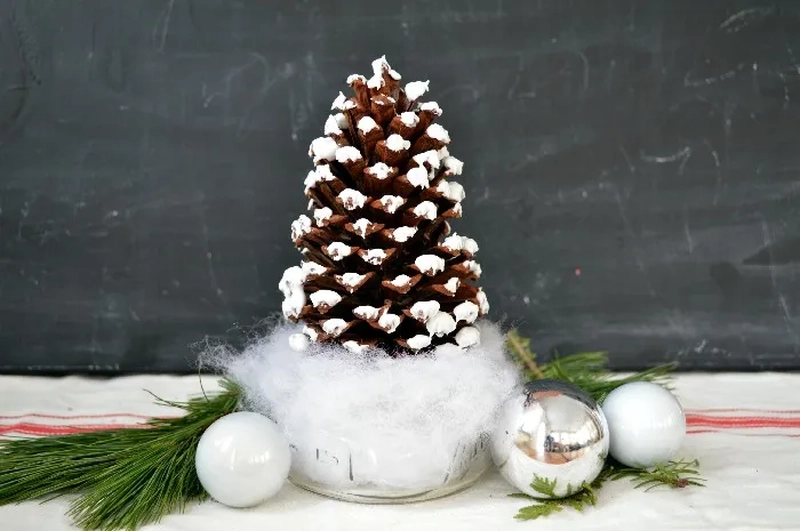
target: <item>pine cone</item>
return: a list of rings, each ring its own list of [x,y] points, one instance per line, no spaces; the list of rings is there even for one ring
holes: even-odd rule
[[[301,265],[286,269],[279,286],[285,297],[282,310],[288,319],[305,323],[304,333],[310,341],[337,342],[357,353],[376,346],[396,355],[447,343],[465,347],[479,343],[479,331],[471,324],[490,309],[483,291],[472,283],[480,278],[481,268],[473,259],[478,247],[474,240],[451,233],[448,220],[461,217],[464,187],[448,179],[461,174],[463,163],[448,153],[449,133],[435,121],[442,113],[436,102],[419,102],[428,88],[428,82],[411,82],[401,89],[399,76],[382,57],[372,63],[374,74],[369,80],[357,74],[346,79],[355,94],[347,99],[341,92],[334,102],[322,136],[313,141],[308,152],[316,167],[304,180],[311,216],[301,215],[292,225],[292,239],[305,257]]]

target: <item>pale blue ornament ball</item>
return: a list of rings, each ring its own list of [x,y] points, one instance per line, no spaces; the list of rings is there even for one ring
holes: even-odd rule
[[[197,447],[195,459],[196,472],[203,487],[213,499],[227,506],[240,508],[256,506],[277,494],[288,477],[291,459],[289,445],[286,438],[275,423],[265,416],[251,412],[237,412],[222,417],[210,425],[202,435]]]
[[[614,459],[627,466],[639,468],[646,468],[665,463],[674,457],[680,448],[686,432],[685,414],[678,400],[671,392],[659,385],[647,382],[632,382],[621,386],[609,393],[601,405],[609,427],[610,439],[609,453]]]

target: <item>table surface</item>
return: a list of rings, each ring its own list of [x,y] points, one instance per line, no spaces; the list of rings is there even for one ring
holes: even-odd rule
[[[161,523],[143,528],[150,531],[285,530],[370,530],[503,531],[530,528],[539,531],[574,529],[654,530],[659,529],[800,529],[800,374],[689,374],[676,376],[675,389],[687,412],[687,436],[680,456],[700,459],[702,472],[707,479],[707,487],[677,490],[661,489],[648,492],[633,489],[627,481],[612,482],[599,492],[598,505],[584,512],[565,511],[534,522],[518,522],[512,517],[526,501],[506,496],[514,490],[494,472],[487,473],[473,488],[450,497],[411,505],[371,506],[334,501],[287,485],[275,498],[256,508],[245,510],[228,509],[213,502],[192,505],[185,514],[167,516]],[[169,400],[183,400],[201,392],[199,376],[157,376],[98,379],[76,377],[50,378],[0,376],[0,436],[66,434],[80,427],[136,424],[150,416],[176,413],[155,404],[145,389]],[[18,531],[63,531],[74,529],[64,514],[69,500],[61,499],[46,504],[32,503],[0,507],[0,528]],[[215,377],[203,376],[203,387],[208,391],[218,388]]]

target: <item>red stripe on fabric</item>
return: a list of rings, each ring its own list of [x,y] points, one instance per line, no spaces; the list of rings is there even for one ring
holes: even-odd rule
[[[33,423],[16,423],[5,426],[0,426],[0,435],[12,433],[23,433],[33,435],[63,435],[75,433],[82,433],[94,431],[102,431],[126,428],[147,428],[147,424],[113,424],[91,425],[72,425],[64,426]]]
[[[800,421],[800,416],[786,416],[764,415],[731,416],[707,415],[693,414],[689,414],[685,416],[688,419],[707,419],[718,420],[737,421],[757,419],[760,420],[795,421]]]
[[[60,426],[30,423],[19,423],[8,426],[0,426],[0,435],[19,434],[33,436],[51,436],[66,435],[98,431],[133,428],[143,429],[147,428],[147,424],[128,424],[84,425]],[[761,425],[733,426],[712,425],[696,425],[700,427],[687,429],[687,434],[726,433],[740,428],[749,429],[777,428],[782,429],[787,426]],[[800,434],[779,434],[775,433],[767,434],[761,434],[752,432],[748,434],[743,433],[737,435],[764,436],[780,436],[794,438],[800,438]]]
[[[733,435],[739,437],[760,437],[758,438],[769,437],[796,438],[800,438],[800,434],[796,433],[773,433],[745,432],[736,432],[731,430],[717,429],[705,429],[701,430],[695,430],[687,431],[687,435],[706,434],[722,434]]]
[[[686,420],[687,426],[713,426],[723,428],[741,428],[764,427],[789,428],[800,428],[800,418],[752,417],[713,417],[687,416]]]
[[[0,416],[0,420],[15,420],[27,418],[58,419],[58,420],[87,419],[121,418],[125,417],[132,418],[146,419],[157,418],[152,416],[132,413],[116,413],[100,414],[78,415],[55,415],[35,413],[27,413],[18,415]],[[174,418],[172,417],[156,417],[159,418]]]
[[[793,410],[789,409],[785,410],[752,408],[707,408],[705,409],[686,409],[686,414],[721,413],[745,412],[754,413],[786,414],[796,414],[800,415],[800,410]]]
[[[738,412],[800,414],[800,410],[763,410],[739,408],[693,410],[686,415],[687,433],[714,433],[726,430],[775,428],[782,429],[800,428],[800,417],[740,416],[719,416],[702,414],[712,412]],[[0,435],[12,433],[40,436],[65,435],[75,433],[126,428],[145,428],[146,424],[82,424],[58,425],[35,422],[18,422],[7,425],[0,425]],[[24,415],[0,416],[0,419],[15,419],[30,418],[62,420],[85,419],[136,418],[146,420],[154,417],[132,413],[119,413],[84,415],[49,415],[37,413],[30,413]],[[178,417],[157,417],[163,419]],[[787,433],[786,436],[797,437]]]
[[[13,420],[27,418],[36,418],[66,420],[86,418],[89,419],[118,418],[122,418],[126,417],[143,419],[158,418],[176,418],[176,416],[155,416],[136,413],[113,413],[74,415],[64,415],[33,413],[26,413],[14,415],[0,415],[0,420]],[[693,416],[708,416],[704,413],[724,413],[743,412],[772,414],[795,415],[800,416],[800,410],[782,410],[750,408],[709,408],[705,409],[687,409],[685,414]]]

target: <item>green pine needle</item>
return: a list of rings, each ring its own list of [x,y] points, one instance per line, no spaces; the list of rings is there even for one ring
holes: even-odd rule
[[[536,360],[537,356],[530,347],[530,340],[519,335],[516,330],[512,330],[507,336],[507,346],[513,358],[520,366],[526,378],[532,380],[549,378],[569,381],[586,391],[600,404],[610,392],[623,384],[639,381],[652,382],[669,388],[669,373],[674,369],[674,365],[665,365],[649,369],[624,377],[616,376],[606,369],[608,355],[604,352],[580,353],[554,359],[548,363],[539,365]],[[673,461],[647,469],[626,467],[615,462],[609,458],[599,476],[589,485],[584,485],[575,493],[569,493],[565,498],[537,500],[536,504],[524,507],[517,512],[516,519],[531,520],[559,512],[568,507],[581,511],[596,504],[596,492],[605,482],[626,479],[633,481],[635,488],[643,488],[647,491],[660,486],[679,488],[694,486],[703,487],[705,481],[699,474],[697,460],[683,460]],[[555,482],[544,478],[534,477],[530,487],[548,499],[555,494]],[[532,499],[529,495],[517,493],[511,496]]]
[[[613,390],[624,384],[637,381],[646,381],[655,383],[669,388],[669,373],[674,369],[674,365],[668,364],[649,369],[624,377],[615,375],[606,369],[608,358],[606,352],[589,352],[556,357],[548,363],[538,365],[536,354],[530,349],[530,339],[521,337],[516,330],[512,330],[507,336],[507,346],[513,358],[521,367],[526,378],[531,379],[549,378],[569,381],[583,389],[600,402]]]
[[[183,510],[189,501],[205,499],[206,495],[196,475],[194,463],[196,445],[205,429],[221,416],[236,411],[239,401],[239,388],[231,382],[223,380],[223,392],[209,397],[195,398],[186,403],[169,402],[157,399],[160,404],[185,409],[185,416],[173,419],[153,419],[138,428],[128,428],[36,439],[18,439],[0,442],[0,505],[17,503],[37,499],[49,500],[67,494],[79,494],[70,504],[69,514],[81,528],[88,530],[137,529],[144,525],[157,522],[166,514]]]

